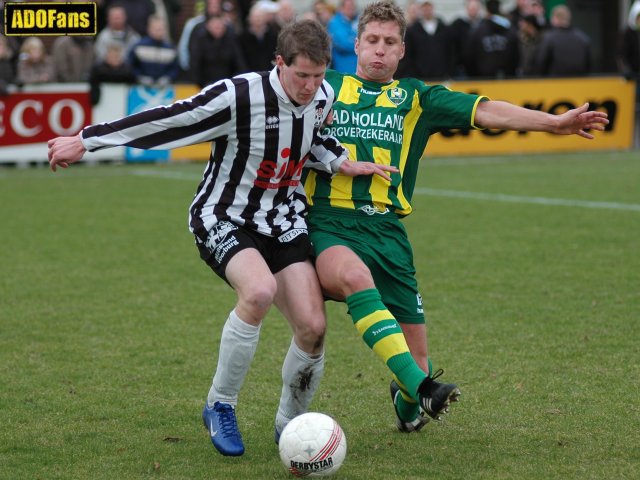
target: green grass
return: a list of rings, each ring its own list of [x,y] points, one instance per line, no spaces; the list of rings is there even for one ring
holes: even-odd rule
[[[348,437],[349,452],[337,479],[563,479],[640,478],[640,322],[640,162],[637,152],[461,159],[430,159],[424,162],[414,200],[415,212],[405,221],[414,245],[418,275],[430,325],[430,349],[436,366],[446,369],[445,379],[459,383],[464,396],[444,422],[430,425],[419,435],[397,434],[388,393],[388,371],[358,338],[342,303],[327,303],[329,324],[325,377],[311,408],[336,416]],[[239,459],[216,455],[199,418],[214,368],[221,326],[234,303],[234,293],[201,262],[187,228],[187,210],[203,167],[199,164],[75,166],[54,175],[43,168],[0,168],[0,272],[0,479],[286,479],[273,439],[273,422],[280,389],[280,365],[291,337],[276,309],[266,319],[256,357],[241,393],[238,414],[248,453]],[[530,197],[576,201],[574,206],[534,203]],[[618,209],[580,201],[622,204]]]

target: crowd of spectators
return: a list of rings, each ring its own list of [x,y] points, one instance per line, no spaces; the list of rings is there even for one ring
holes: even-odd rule
[[[518,0],[512,11],[504,11],[500,0],[464,0],[464,12],[448,25],[436,15],[434,1],[416,1],[415,19],[408,28],[405,41],[406,53],[402,63],[401,73],[430,80],[478,78],[508,78],[532,76],[583,76],[592,73],[590,40],[586,34],[571,24],[571,12],[566,5],[558,5],[549,12],[549,23],[542,0]]]
[[[194,83],[203,86],[239,73],[271,69],[278,33],[283,26],[297,18],[313,18],[325,25],[333,41],[333,69],[355,73],[356,63],[354,48],[359,9],[357,0],[316,0],[308,12],[296,12],[294,1],[286,0],[199,0],[195,14],[180,25],[175,21],[182,7],[180,0],[99,0],[99,33],[94,37],[60,37],[46,46],[39,37],[20,38],[0,36],[0,95],[6,94],[9,85],[54,82],[90,82],[93,101],[99,99],[99,85],[106,82],[131,83],[160,87],[176,82]],[[536,76],[580,76],[592,73],[590,37],[572,25],[571,12],[567,6],[559,5],[545,13],[543,0],[518,0],[512,10],[505,12],[500,0],[459,0],[461,12],[452,22],[446,22],[438,16],[435,1],[409,1],[406,7],[408,27],[405,39],[406,52],[397,76],[412,76],[429,81],[475,78],[506,78]],[[620,72],[630,78],[638,78],[640,70],[640,0],[636,0],[631,7],[628,24],[621,34],[617,58]]]

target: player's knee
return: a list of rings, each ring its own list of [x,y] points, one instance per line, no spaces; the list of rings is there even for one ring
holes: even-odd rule
[[[296,329],[295,335],[298,342],[307,351],[320,351],[324,343],[324,339],[326,331],[326,321],[323,315],[322,317],[316,318],[303,324],[298,326]]]
[[[342,272],[341,279],[342,284],[345,290],[346,295],[365,289],[374,288],[375,286],[371,273],[365,266],[364,268],[346,269]]]
[[[239,302],[243,304],[245,308],[251,311],[254,316],[259,317],[264,317],[274,301],[277,289],[277,285],[274,278],[272,281],[265,281],[248,288],[244,291],[239,293]]]

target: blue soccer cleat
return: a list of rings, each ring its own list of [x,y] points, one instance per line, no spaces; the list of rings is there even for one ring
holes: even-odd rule
[[[241,456],[244,452],[244,446],[240,432],[238,428],[234,407],[227,403],[215,402],[212,408],[206,402],[202,415],[203,422],[209,433],[212,442],[214,446],[222,455],[229,456]]]

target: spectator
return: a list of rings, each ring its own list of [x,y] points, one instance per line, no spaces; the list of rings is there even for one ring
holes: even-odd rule
[[[411,26],[415,22],[419,20],[421,16],[421,9],[420,0],[415,1],[410,1],[407,5],[405,10],[405,14],[407,26]]]
[[[530,0],[516,0],[515,5],[512,10],[509,11],[508,16],[512,26],[515,28],[519,28],[519,21],[531,12],[529,12],[530,4]]]
[[[333,5],[329,3],[325,0],[316,0],[310,13],[310,18],[316,20],[320,23],[326,27],[333,16],[334,16],[335,12]]]
[[[182,3],[178,0],[152,0],[155,8],[155,14],[160,16],[160,17],[165,23],[168,33],[168,40],[174,43],[178,41],[179,36],[176,21],[178,15],[182,9]]]
[[[501,78],[515,75],[519,62],[518,41],[516,32],[512,30],[510,21],[500,13],[500,0],[487,0],[486,5],[487,14],[471,34],[466,55],[466,63],[469,76],[474,77]]]
[[[17,69],[17,73],[16,82],[22,84],[27,83],[45,83],[54,81],[54,70],[51,58],[47,53],[43,42],[37,37],[27,37],[24,41],[20,49],[20,54]]]
[[[153,0],[117,0],[109,2],[111,5],[116,4],[121,6],[126,10],[127,22],[140,36],[146,35],[149,18],[151,15],[155,13],[155,6]]]
[[[454,20],[449,28],[451,46],[452,50],[453,68],[452,73],[454,78],[462,79],[467,77],[467,66],[465,63],[465,53],[468,47],[468,43],[471,32],[481,23],[483,16],[483,8],[480,0],[465,0],[464,5],[464,13]]]
[[[185,72],[190,71],[190,48],[192,36],[197,29],[204,29],[204,24],[206,19],[212,16],[224,16],[223,4],[223,0],[206,0],[204,13],[190,18],[186,22],[183,28],[182,34],[178,43],[178,55],[180,68]],[[232,25],[227,26],[233,29]]]
[[[537,23],[540,29],[543,30],[547,27],[547,22],[545,14],[545,8],[542,0],[529,0],[528,15],[532,15],[536,17]]]
[[[244,29],[243,22],[240,11],[238,9],[236,0],[223,0],[222,3],[222,14],[223,18],[229,29],[231,31],[235,34],[239,34]]]
[[[64,36],[56,38],[52,48],[52,53],[55,75],[55,81],[62,82],[84,82],[88,81],[91,68],[94,61],[94,52],[93,37],[83,36]]]
[[[177,59],[177,51],[174,45],[167,40],[167,33],[165,23],[153,14],[149,19],[148,32],[131,50],[129,54],[129,63],[138,82],[147,86],[157,85],[166,86],[177,78],[179,70]]]
[[[91,69],[89,78],[90,86],[90,93],[92,105],[99,103],[101,93],[100,86],[103,83],[134,83],[136,79],[128,65],[122,45],[118,42],[107,45],[106,54],[103,61],[94,65]]]
[[[277,25],[281,28],[292,22],[296,21],[296,13],[295,8],[293,4],[290,0],[278,0],[278,10],[276,13],[276,21]]]
[[[536,56],[536,74],[541,75],[558,77],[581,76],[589,74],[591,70],[591,50],[589,37],[583,32],[571,26],[571,12],[566,5],[558,5],[552,9],[550,23],[552,27],[544,32]]]
[[[190,47],[191,67],[191,77],[194,82],[203,87],[223,78],[228,78],[248,70],[236,35],[230,31],[223,17],[214,15],[207,20],[205,24],[206,28],[195,33]]]
[[[249,12],[254,3],[254,0],[235,0],[237,14],[241,29],[246,27]]]
[[[120,44],[126,58],[134,44],[136,44],[141,38],[135,30],[127,24],[127,13],[123,6],[113,5],[108,8],[107,12],[106,27],[97,35],[94,47],[94,62],[99,63],[104,62],[108,46],[115,42]]]
[[[628,18],[628,24],[621,34],[618,53],[618,62],[619,70],[626,78],[635,79],[640,82],[640,0],[636,0],[631,7]]]
[[[401,62],[398,77],[413,77],[423,79],[444,79],[450,77],[452,49],[448,29],[444,22],[436,16],[433,1],[421,1],[420,15],[418,20],[408,27],[405,36],[405,55]]]
[[[542,34],[542,26],[539,24],[536,16],[531,13],[520,18],[518,31],[519,49],[519,59],[518,76],[530,76],[535,75],[536,71],[535,64],[535,56],[541,40]]]
[[[12,47],[8,38],[0,34],[0,96],[4,96],[8,94],[8,85],[14,83],[15,77],[15,73],[13,63],[14,52]]]
[[[332,68],[343,73],[355,73],[357,61],[357,57],[354,48],[357,31],[357,23],[358,19],[356,3],[355,0],[341,0],[339,9],[329,22],[327,28],[332,41]]]
[[[279,5],[277,1],[267,0],[258,0],[252,5],[258,6],[262,9],[270,14],[270,18],[269,20],[279,31],[280,29],[277,16],[279,9]]]
[[[278,32],[275,26],[269,22],[271,14],[266,11],[257,3],[250,11],[246,28],[239,37],[239,43],[249,71],[258,71],[269,70],[273,68],[274,53],[276,48],[277,42]]]

